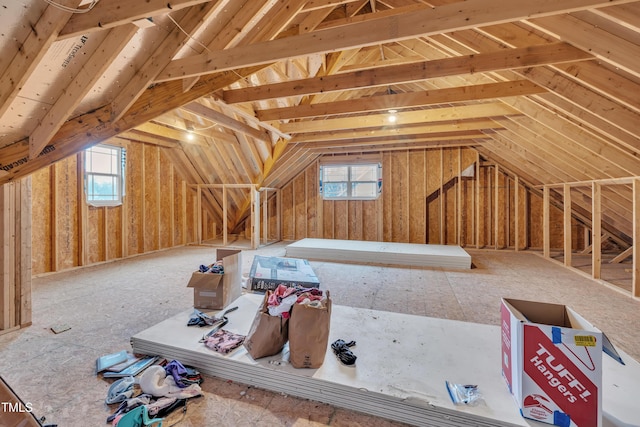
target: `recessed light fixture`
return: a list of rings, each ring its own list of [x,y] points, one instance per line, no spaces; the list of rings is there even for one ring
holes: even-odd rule
[[[395,123],[397,119],[396,112],[397,114],[397,110],[393,109],[389,109],[388,111],[389,115],[388,117],[388,121],[392,123]]]

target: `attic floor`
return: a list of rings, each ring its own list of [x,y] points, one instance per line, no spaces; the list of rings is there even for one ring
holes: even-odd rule
[[[35,414],[46,417],[46,422],[71,427],[106,425],[106,418],[116,408],[107,406],[104,402],[110,382],[94,374],[95,361],[98,356],[125,349],[130,350],[129,339],[138,332],[192,306],[193,291],[185,286],[191,273],[198,265],[212,262],[215,252],[211,246],[187,246],[94,266],[33,278],[33,326],[0,336],[0,373],[24,401],[31,403]],[[506,297],[562,303],[572,307],[608,335],[615,345],[640,361],[640,302],[613,288],[605,286],[531,252],[480,250],[469,249],[476,269],[444,271],[438,268],[402,268],[311,261],[324,289],[330,289],[335,304],[499,325],[499,298]],[[165,426],[198,427],[209,425],[242,426],[401,426],[401,424],[311,401],[300,399],[206,376],[203,388],[206,396],[190,400],[186,416],[175,412],[165,422]],[[284,256],[286,241],[256,250],[243,250],[243,274],[247,276],[254,255]],[[56,334],[50,328],[68,325],[69,330]]]

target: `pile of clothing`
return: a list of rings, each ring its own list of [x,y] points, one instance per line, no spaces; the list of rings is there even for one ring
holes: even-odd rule
[[[219,260],[212,264],[208,265],[200,265],[199,268],[199,272],[204,273],[210,272],[211,273],[220,274],[224,274],[224,269],[222,260]]]
[[[119,420],[128,412],[142,405],[146,406],[148,415],[152,417],[165,417],[176,409],[182,407],[186,409],[187,399],[203,395],[200,386],[203,380],[202,376],[197,370],[185,366],[176,359],[168,363],[150,366],[137,379],[131,376],[122,378],[116,381],[110,386],[106,400],[109,405],[119,403],[118,407],[113,414],[107,418],[107,422],[116,427]],[[133,387],[137,383],[138,387]]]
[[[323,291],[317,288],[289,287],[283,284],[279,284],[276,288],[268,297],[267,303],[268,311],[271,316],[279,316],[285,318],[290,318],[291,309],[294,304],[319,305],[323,299]]]

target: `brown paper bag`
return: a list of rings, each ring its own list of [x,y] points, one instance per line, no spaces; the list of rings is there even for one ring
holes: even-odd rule
[[[251,328],[243,344],[251,356],[255,359],[274,355],[280,352],[288,340],[289,319],[283,318],[279,316],[271,316],[268,312],[268,308],[267,304],[269,296],[274,291],[267,291],[265,295],[262,303],[254,318]]]
[[[332,304],[329,293],[327,290],[323,308],[316,308],[301,304],[294,304],[289,325],[289,345],[290,355],[289,360],[291,365],[296,368],[318,368],[323,364],[328,345],[330,326],[331,308]]]

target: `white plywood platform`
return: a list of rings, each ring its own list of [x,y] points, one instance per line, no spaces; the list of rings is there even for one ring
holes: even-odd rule
[[[421,244],[386,242],[346,240],[305,238],[286,246],[286,256],[298,258],[327,261],[405,265],[412,266],[452,268],[471,269],[471,257],[461,246],[451,245]]]
[[[272,357],[253,360],[242,346],[225,357],[208,349],[198,341],[208,328],[186,327],[191,311],[181,313],[135,335],[132,339],[133,352],[157,355],[197,367],[204,373],[222,378],[420,426],[544,426],[539,423],[522,418],[500,373],[500,328],[493,326],[334,305],[331,323],[330,343],[339,338],[358,342],[352,350],[358,357],[355,367],[341,365],[329,347],[323,366],[316,370],[296,369],[286,363],[287,351]],[[621,366],[605,355],[603,377],[605,426],[640,426],[640,420],[633,404],[640,379],[640,365],[621,351],[627,365]],[[232,332],[246,334],[262,298],[260,294],[246,294],[231,304],[240,308],[228,316],[230,321],[226,328]],[[445,379],[456,383],[477,384],[484,400],[477,407],[453,406],[445,387]]]

